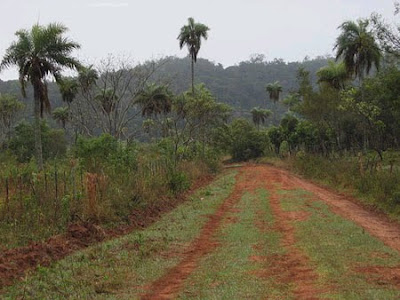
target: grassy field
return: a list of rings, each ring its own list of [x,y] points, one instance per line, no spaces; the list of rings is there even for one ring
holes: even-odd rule
[[[41,268],[4,292],[1,299],[140,299],[151,291],[155,283],[175,270],[196,250],[193,246],[203,233],[203,228],[213,220],[221,219],[209,239],[213,242],[210,250],[197,257],[190,265],[182,284],[172,282],[177,290],[168,294],[168,284],[162,291],[165,299],[308,299],[312,297],[322,299],[400,299],[399,279],[400,254],[370,234],[360,226],[332,212],[331,208],[314,194],[300,188],[265,166],[250,166],[237,169],[230,169],[210,185],[198,191],[186,202],[148,228],[90,248],[72,255],[48,268]],[[152,294],[147,299],[157,299]]]
[[[315,265],[319,276],[318,284],[326,290],[325,297],[331,299],[399,299],[400,291],[394,287],[393,283],[377,276],[379,274],[369,274],[360,271],[372,266],[388,267],[387,270],[400,264],[400,258],[399,253],[386,246],[380,241],[370,235],[362,228],[347,220],[331,212],[327,205],[321,201],[311,200],[312,195],[302,190],[281,191],[282,207],[287,211],[306,211],[309,215],[308,219],[301,222],[295,222],[297,244],[310,258]]]

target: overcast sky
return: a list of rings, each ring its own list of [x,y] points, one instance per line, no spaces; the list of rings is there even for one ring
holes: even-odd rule
[[[138,61],[170,55],[185,56],[188,52],[179,49],[177,38],[180,29],[191,15],[196,21],[203,23],[210,27],[209,38],[202,46],[199,56],[222,64],[226,67],[248,59],[252,53],[263,53],[267,59],[282,58],[288,61],[301,60],[307,55],[311,57],[319,55],[332,54],[332,48],[338,34],[337,27],[345,20],[367,17],[373,12],[378,12],[389,20],[393,20],[393,0],[204,0],[200,1],[178,0],[73,0],[66,1],[56,0],[0,0],[0,58],[4,55],[5,50],[14,39],[15,31],[22,28],[29,28],[35,23],[46,24],[50,22],[61,22],[70,29],[68,35],[83,46],[75,55],[86,61],[95,61],[105,57],[110,53],[121,55],[128,55]],[[0,73],[1,80],[17,78],[15,69]]]

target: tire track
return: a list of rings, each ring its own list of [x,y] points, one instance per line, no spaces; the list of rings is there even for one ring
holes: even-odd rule
[[[144,300],[157,299],[175,299],[178,294],[181,290],[188,276],[196,269],[199,262],[203,257],[213,251],[218,245],[215,236],[216,232],[221,228],[224,218],[233,208],[245,191],[254,189],[252,178],[253,169],[248,167],[243,167],[236,177],[236,183],[233,192],[227,197],[214,214],[209,217],[209,219],[202,229],[199,236],[195,239],[183,254],[180,263],[166,272],[161,278],[153,282],[145,288],[148,292],[140,298]]]

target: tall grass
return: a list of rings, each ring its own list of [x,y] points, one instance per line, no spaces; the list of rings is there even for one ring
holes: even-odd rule
[[[156,202],[167,201],[190,187],[191,183],[196,179],[208,173],[210,169],[203,161],[194,159],[190,160],[182,160],[177,163],[170,157],[160,152],[155,145],[119,145],[107,154],[100,151],[97,146],[96,153],[85,149],[86,153],[79,153],[71,151],[69,158],[59,159],[47,162],[42,173],[37,171],[34,163],[24,164],[19,164],[10,156],[5,155],[1,158],[0,183],[0,245],[7,248],[24,245],[30,242],[44,239],[50,236],[64,231],[69,223],[79,221],[89,221],[110,227],[129,222],[129,216],[133,209],[138,210],[151,206]]]
[[[381,161],[375,157],[367,156],[342,156],[328,157],[301,153],[295,157],[288,158],[286,162],[288,166],[297,172],[308,178],[315,179],[336,188],[349,191],[360,197],[366,203],[390,214],[400,220],[400,170],[393,165],[393,161],[389,158]]]

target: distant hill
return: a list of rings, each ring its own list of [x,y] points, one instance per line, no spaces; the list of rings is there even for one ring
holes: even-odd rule
[[[327,64],[328,58],[324,57],[313,59],[300,62],[288,62],[278,59],[268,62],[256,58],[251,60],[242,62],[237,65],[224,68],[221,64],[217,64],[205,59],[199,59],[195,67],[195,79],[196,83],[203,82],[216,96],[219,101],[227,103],[239,109],[250,109],[256,106],[262,106],[273,107],[265,91],[265,85],[271,82],[280,81],[283,87],[283,96],[285,96],[288,92],[297,88],[296,78],[299,67],[303,67],[311,73],[314,85],[316,81],[315,75],[316,71]],[[175,92],[180,92],[190,87],[190,62],[189,58],[183,58],[170,57],[165,65],[160,70],[160,74],[171,77],[171,85]]]
[[[276,59],[272,61],[264,61],[262,56],[256,56],[249,60],[241,62],[237,65],[224,68],[221,64],[215,63],[205,59],[198,59],[195,68],[195,79],[196,83],[204,83],[213,93],[217,97],[218,101],[226,103],[234,107],[238,114],[243,115],[252,108],[257,106],[264,107],[276,110],[277,116],[283,113],[287,110],[281,105],[273,107],[265,90],[266,84],[279,80],[283,87],[283,97],[290,91],[297,88],[296,75],[300,66],[311,72],[313,84],[316,82],[315,75],[316,71],[327,64],[328,57],[320,57],[300,62],[286,62],[280,59]],[[154,80],[161,78],[169,83],[174,92],[179,93],[190,88],[191,78],[190,61],[188,57],[184,58],[169,57],[164,60],[164,64],[160,67],[155,76]],[[9,93],[17,95],[21,100],[27,103],[26,117],[30,117],[33,93],[30,88],[26,99],[22,98],[18,81],[17,80],[5,81],[0,81],[0,93]],[[49,83],[49,96],[53,109],[62,105],[61,96],[55,83]]]

